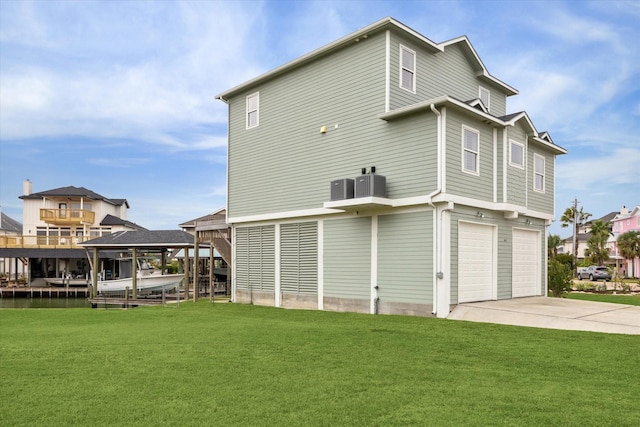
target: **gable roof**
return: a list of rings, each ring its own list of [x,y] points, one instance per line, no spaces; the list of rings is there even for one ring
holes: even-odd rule
[[[134,223],[120,218],[111,214],[107,214],[100,223],[101,226],[109,226],[120,225],[128,227],[137,230],[145,231],[147,229]]]
[[[0,212],[0,230],[6,232],[13,233],[22,234],[22,223],[17,221],[5,214]]]
[[[126,199],[110,199],[83,187],[68,186],[66,187],[60,187],[55,189],[19,196],[19,198],[24,200],[29,199],[40,199],[48,197],[80,197],[92,200],[102,201],[117,206],[121,206],[125,205],[128,209],[129,207],[128,203]]]
[[[110,248],[166,248],[189,247],[194,245],[194,236],[182,230],[138,230],[134,231],[123,231],[117,232],[80,243],[79,246],[87,247]]]
[[[462,109],[477,116],[486,123],[502,126],[511,126],[520,120],[525,120],[533,133],[535,140],[557,154],[567,154],[565,149],[546,140],[539,138],[536,130],[526,112],[520,112],[500,117],[495,116],[478,108],[468,103],[449,96],[442,96],[435,98],[398,108],[392,111],[379,114],[378,117],[383,120],[388,121],[394,120],[417,112],[430,110],[432,106],[440,106],[447,105]]]
[[[443,51],[450,46],[457,45],[461,48],[476,70],[478,76],[485,80],[501,87],[506,90],[507,96],[515,95],[519,93],[516,89],[508,85],[490,74],[466,35],[458,37],[438,44],[438,45]]]
[[[226,208],[221,208],[211,213],[201,217],[184,222],[178,225],[182,228],[195,228],[198,221],[209,221],[218,219],[221,215],[226,217]]]
[[[388,29],[399,31],[413,39],[427,49],[435,53],[444,51],[447,46],[459,45],[466,54],[480,77],[503,88],[508,95],[516,95],[518,91],[505,83],[490,75],[466,36],[462,36],[442,43],[436,43],[414,30],[391,17],[386,17],[328,44],[250,80],[219,94],[215,98],[226,102],[228,98],[257,85],[331,53],[353,43],[357,43],[375,33]]]

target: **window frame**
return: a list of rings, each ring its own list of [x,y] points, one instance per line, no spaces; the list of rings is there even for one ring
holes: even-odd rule
[[[535,153],[533,159],[534,164],[533,171],[533,190],[540,193],[545,193],[546,187],[546,157],[542,155]],[[542,173],[538,172],[537,163],[538,158],[542,160]],[[539,176],[541,177],[541,188],[538,188],[538,183],[536,178]]]
[[[399,87],[412,93],[416,93],[417,67],[417,53],[413,50],[403,45],[399,45]],[[413,69],[405,68],[403,61],[403,52],[405,51],[413,55],[413,63],[412,65]],[[411,88],[408,88],[403,85],[403,75],[405,70],[412,74],[411,84]]]
[[[521,143],[512,139],[509,139],[509,165],[520,169],[524,169],[525,167],[525,148],[524,144]],[[517,163],[513,161],[513,149],[512,149],[514,145],[515,145],[519,146],[522,150],[521,155],[521,163]]]
[[[487,109],[488,110],[490,110],[491,97],[491,93],[490,90],[482,86],[479,86],[478,93],[478,97],[483,103]],[[485,103],[482,98],[482,94],[484,91],[487,95],[487,102]]]
[[[259,91],[253,93],[246,96],[245,110],[246,130],[251,129],[259,126],[260,93]],[[252,99],[256,99],[256,105],[255,109],[250,109],[250,102]],[[255,112],[255,124],[251,124],[251,114]]]
[[[461,150],[461,166],[462,172],[473,175],[478,176],[480,175],[480,131],[476,129],[466,125],[462,125]],[[467,149],[465,142],[466,142],[466,131],[470,132],[476,135],[476,139],[477,145],[475,153],[473,150]],[[475,170],[471,170],[466,168],[466,154],[467,152],[475,154]]]

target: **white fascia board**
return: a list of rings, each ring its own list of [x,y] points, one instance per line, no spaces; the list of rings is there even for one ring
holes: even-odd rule
[[[336,209],[318,208],[316,209],[311,209],[292,211],[280,212],[264,214],[235,217],[231,217],[227,218],[227,224],[234,224],[254,222],[275,220],[291,218],[328,215],[331,214],[343,213],[343,211]]]
[[[477,63],[481,68],[482,71],[477,74],[489,80],[495,84],[504,88],[508,92],[507,96],[516,95],[520,92],[518,90],[505,83],[491,75],[477,53],[475,49],[469,40],[466,36],[461,36],[438,44],[438,46],[442,48],[443,52],[445,47],[459,43],[464,43],[472,54]]]
[[[551,143],[543,139],[536,137],[531,138],[538,143],[553,151],[554,151],[555,154],[567,154],[568,152],[567,150],[557,145]]]
[[[431,105],[441,106],[446,104],[453,105],[481,117],[486,120],[498,125],[505,126],[505,122],[498,118],[475,108],[465,103],[447,96],[442,96],[414,104],[403,107],[387,112],[378,115],[378,118],[387,121],[393,120],[411,114],[424,110],[430,110]]]
[[[553,220],[554,215],[552,214],[536,211],[523,206],[506,203],[494,203],[446,193],[441,193],[433,197],[433,203],[446,202],[452,202],[456,205],[462,205],[480,209],[484,209],[492,211],[505,212],[505,218],[514,219],[521,215],[547,220]]]

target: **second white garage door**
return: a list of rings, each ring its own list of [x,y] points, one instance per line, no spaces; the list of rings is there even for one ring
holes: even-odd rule
[[[496,229],[492,226],[472,223],[459,222],[458,233],[458,303],[496,299],[496,264],[495,259],[496,255],[494,234]]]
[[[535,231],[518,229],[513,229],[512,272],[512,297],[516,297],[535,296],[542,295],[541,266],[541,235],[539,231]]]

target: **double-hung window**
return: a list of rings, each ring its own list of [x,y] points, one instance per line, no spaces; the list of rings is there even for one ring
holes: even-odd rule
[[[515,141],[511,140],[509,142],[510,151],[509,152],[509,161],[510,165],[519,168],[524,169],[524,145]]]
[[[543,192],[545,191],[545,167],[546,161],[544,157],[535,153],[534,158],[534,191]]]
[[[462,159],[462,170],[465,172],[477,175],[479,174],[479,133],[477,130],[463,126],[462,131],[462,146],[463,150]]]
[[[246,96],[246,128],[248,129],[259,126],[259,92]]]
[[[416,81],[416,52],[403,46],[400,46],[400,87],[407,90],[415,93]]]

